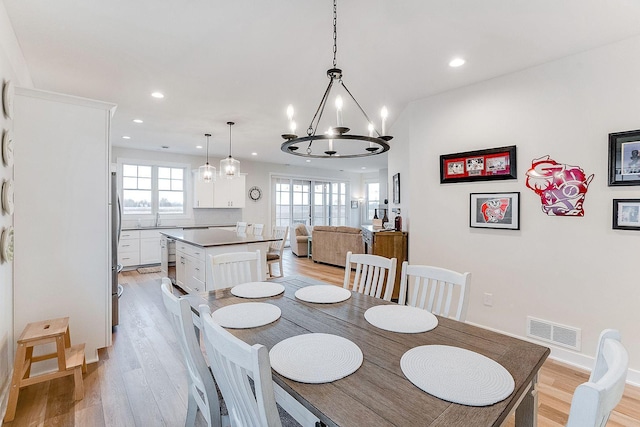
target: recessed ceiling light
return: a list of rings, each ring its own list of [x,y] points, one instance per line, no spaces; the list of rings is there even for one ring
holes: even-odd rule
[[[449,62],[449,66],[452,67],[459,67],[465,64],[466,61],[464,59],[460,58],[455,58]]]
[[[153,92],[151,95],[152,97],[160,99],[164,98],[164,94],[163,94],[160,92]]]
[[[133,122],[136,123],[143,123],[143,120],[139,119],[133,119]]]
[[[131,139],[131,137],[129,136],[122,136],[123,139]]]
[[[361,167],[362,170],[365,170],[367,168],[365,167]]]
[[[312,161],[309,159],[307,159],[306,162],[308,162],[308,163]]]
[[[257,156],[258,153],[256,152],[252,152],[251,155],[253,156]]]
[[[201,149],[204,147],[201,145],[197,145],[196,147],[197,149]]]

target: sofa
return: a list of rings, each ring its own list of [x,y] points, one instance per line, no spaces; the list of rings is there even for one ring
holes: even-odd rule
[[[304,224],[299,224],[295,227],[293,235],[290,239],[290,245],[292,253],[299,257],[304,256],[308,256],[308,238],[310,234],[306,225]]]
[[[353,253],[364,253],[365,248],[363,241],[361,229],[352,227],[342,226],[315,226],[312,231],[312,257],[314,262],[319,262],[344,267],[346,263],[346,254],[350,251]]]

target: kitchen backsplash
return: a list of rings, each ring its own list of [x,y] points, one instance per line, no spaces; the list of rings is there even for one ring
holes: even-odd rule
[[[160,226],[197,226],[201,225],[205,226],[222,225],[235,225],[237,221],[242,221],[242,209],[193,209],[193,218],[189,219],[164,219],[160,216]],[[122,224],[123,228],[150,227],[155,225],[155,219],[143,219],[139,221],[136,219],[129,219],[123,218]]]

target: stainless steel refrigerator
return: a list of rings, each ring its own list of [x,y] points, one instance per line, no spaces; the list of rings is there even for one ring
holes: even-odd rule
[[[117,189],[117,176],[115,172],[111,172],[111,198],[110,202],[111,208],[111,281],[112,315],[112,328],[119,324],[119,298],[124,288],[118,283],[118,274],[122,269],[122,265],[118,263],[118,250],[119,242],[122,226],[122,210],[119,195]]]

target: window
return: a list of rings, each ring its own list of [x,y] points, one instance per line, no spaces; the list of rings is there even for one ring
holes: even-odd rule
[[[371,223],[373,218],[375,214],[375,210],[378,209],[380,201],[380,184],[377,182],[369,182],[365,184],[366,192],[366,216],[363,222],[366,223]]]
[[[154,215],[158,213],[162,215],[169,214],[185,214],[186,197],[185,186],[185,175],[186,167],[173,167],[169,166],[122,163],[122,206],[124,215]]]
[[[158,167],[158,188],[159,198],[158,211],[162,214],[180,214],[184,213],[184,169],[180,168]]]
[[[151,177],[152,173],[152,167],[148,166],[134,165],[125,165],[123,167],[123,199],[122,203],[123,209],[123,214],[152,214],[152,181]]]

